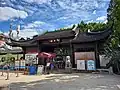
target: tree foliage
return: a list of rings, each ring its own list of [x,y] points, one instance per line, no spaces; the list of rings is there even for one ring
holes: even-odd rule
[[[82,20],[81,23],[78,24],[78,28],[80,28],[80,31],[83,32],[87,32],[88,30],[96,32],[97,31],[104,30],[101,28],[103,28],[107,25],[104,23],[99,23],[101,22],[97,23],[94,22],[90,23],[84,23]]]
[[[113,32],[110,39],[108,41],[107,46],[108,48],[107,49],[108,51],[112,50],[113,51],[118,49],[120,45],[120,0],[111,0],[109,6],[108,10],[107,8],[108,15],[107,13],[108,19],[107,17],[108,21],[108,25],[112,22],[114,22],[113,28]]]
[[[96,32],[97,31],[105,30],[102,28],[106,27],[106,24],[104,23],[99,23],[101,22],[97,23],[95,22],[87,23],[83,22],[85,21],[81,21],[78,25],[77,23],[77,26],[80,30],[80,32],[87,32],[88,30]],[[71,27],[65,28],[61,28],[57,30],[53,31],[55,32],[65,30],[72,30],[76,25],[75,24]],[[46,33],[47,33],[47,32],[46,31]]]
[[[108,18],[108,22],[110,22],[107,24],[111,24],[110,23],[114,21],[113,31],[111,41],[111,48],[118,48],[118,47],[120,44],[120,0],[111,0],[109,6],[108,11],[107,9],[108,15],[107,13]]]
[[[12,64],[16,61],[15,60],[12,56],[12,54],[6,54],[6,57],[1,58],[0,63],[2,65]]]
[[[111,0],[109,6],[108,11],[107,9],[108,15],[107,13],[108,19],[107,17],[108,21],[108,25],[112,23],[113,21],[114,23],[113,28],[113,32],[111,36],[111,38],[109,38],[106,44],[105,51],[106,56],[110,58],[111,58],[111,62],[110,60],[112,66],[115,68],[116,68],[115,71],[115,73],[120,73],[120,53],[119,49],[120,43],[120,0]]]
[[[80,32],[87,32],[88,30],[96,32],[97,31],[105,30],[102,28],[106,27],[106,24],[104,23],[99,23],[101,22],[98,23],[94,22],[88,23],[84,23],[86,22],[82,21],[78,24],[77,25],[77,26],[80,30]],[[57,30],[51,32],[58,32],[64,30],[73,30],[71,29],[75,28],[76,25],[74,23],[72,26],[64,28],[57,29]],[[44,34],[48,33],[50,31],[47,30]]]

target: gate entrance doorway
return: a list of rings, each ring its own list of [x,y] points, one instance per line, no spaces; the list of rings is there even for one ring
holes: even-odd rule
[[[55,66],[59,69],[65,69],[65,58],[62,56],[57,56],[54,61]]]

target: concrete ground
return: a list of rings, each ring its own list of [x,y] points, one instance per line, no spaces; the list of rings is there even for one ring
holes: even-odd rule
[[[54,74],[38,76],[23,76],[16,79],[14,79],[19,81],[9,83],[9,86],[10,90],[120,90],[120,76],[116,75],[100,74],[81,73],[75,73],[71,74]],[[1,80],[0,82],[1,84]],[[12,78],[11,79],[12,81]]]
[[[31,75],[23,75],[22,73],[19,73],[19,77],[16,77],[17,75],[15,73],[11,73],[9,74],[9,80],[6,80],[7,74],[6,73],[4,73],[4,76],[1,76],[2,73],[0,72],[0,88],[2,87],[10,86],[11,83],[21,83],[22,82],[22,83],[24,82],[24,83],[30,83],[30,82],[40,81],[40,80],[45,80],[47,77],[54,76],[55,74],[49,74],[49,75],[32,75],[32,76]],[[1,90],[1,89],[0,90]]]

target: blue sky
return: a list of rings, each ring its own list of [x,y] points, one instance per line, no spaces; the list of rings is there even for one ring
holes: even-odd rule
[[[106,22],[107,14],[107,10],[109,3],[110,0],[0,0],[0,32],[2,32],[6,34],[8,34],[10,23],[12,23],[13,34],[14,32],[15,34],[16,26],[19,25],[20,25],[20,36],[23,37],[31,37],[31,36],[45,32],[47,30],[51,31],[57,29],[70,26],[73,24],[77,24],[78,23],[82,20],[86,22]]]

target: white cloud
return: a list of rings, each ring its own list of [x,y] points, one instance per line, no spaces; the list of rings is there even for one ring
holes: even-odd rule
[[[40,32],[38,33],[43,33],[45,29],[46,30],[55,30],[55,26],[51,24],[45,22],[39,21],[35,21],[35,22],[27,24],[27,25],[23,27],[26,29],[36,29],[36,31]]]
[[[38,32],[34,29],[22,29],[24,30],[20,30],[19,35],[18,34],[19,38],[31,38],[35,35],[38,35]],[[13,36],[15,38],[17,38],[17,34],[16,30],[12,30]],[[3,33],[8,36],[9,32],[5,32],[7,33]]]
[[[75,9],[82,10],[93,10],[95,8],[101,8],[101,4],[100,6],[98,0],[76,0],[78,1],[72,0],[56,0],[62,8],[72,10],[77,10]],[[102,5],[104,7],[105,5],[106,4]],[[102,0],[102,4],[104,3]]]
[[[30,23],[27,25],[23,27],[27,29],[30,28],[35,28],[47,23],[39,21],[38,21],[34,21],[36,22]]]
[[[23,38],[29,37],[29,38],[35,35],[38,35],[38,32],[34,29],[24,29],[22,30],[21,30],[19,35],[21,36],[19,37],[25,37]]]
[[[96,10],[95,11],[94,9],[93,14],[96,14]]]
[[[102,16],[100,17],[99,17],[95,20],[100,21],[104,21],[108,18],[106,16]]]
[[[25,28],[21,30],[20,29],[19,34],[20,39],[21,37],[25,38],[29,37],[27,38],[31,38],[35,35],[41,34],[42,33],[46,31],[46,29],[43,29],[47,27],[49,30],[54,29],[54,26],[51,25],[44,22],[39,21],[35,21],[35,22],[27,24],[27,25],[23,27]],[[16,30],[12,30],[13,36],[15,38],[17,38],[17,34]],[[9,32],[5,32],[7,33],[3,33],[8,36]]]
[[[108,21],[109,20],[104,20],[106,21],[102,22],[106,24]]]
[[[91,20],[85,23],[91,23],[95,21],[93,20]]]
[[[7,3],[3,2],[0,4],[4,5]]]
[[[27,2],[32,3],[36,3],[40,4],[47,3],[52,0],[24,0]]]
[[[71,18],[70,16],[66,16],[68,17],[64,16],[64,17],[61,17],[56,20],[63,20]]]
[[[0,7],[0,20],[7,20],[12,18],[16,18],[14,17],[18,18],[18,17],[22,18],[26,18],[28,15],[25,11],[17,10],[10,7]]]

